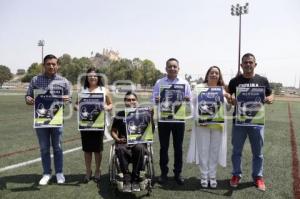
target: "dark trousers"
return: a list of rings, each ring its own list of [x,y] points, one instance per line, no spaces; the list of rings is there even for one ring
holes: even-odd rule
[[[125,181],[130,181],[130,173],[128,167],[129,163],[133,162],[132,163],[132,168],[131,179],[134,180],[138,180],[140,171],[145,169],[144,160],[144,156],[146,153],[146,145],[144,144],[126,145],[128,144],[116,144],[116,149],[115,147],[116,154],[119,160],[121,170],[124,175],[125,179]]]
[[[182,158],[183,150],[182,148],[184,135],[185,127],[185,123],[176,123],[162,122],[158,122],[158,130],[160,145],[160,161],[161,175],[167,175],[169,170],[168,165],[169,160],[168,153],[170,137],[171,131],[172,133],[173,140],[174,156],[174,169],[173,171],[176,177],[177,176],[182,172],[182,162],[183,164]]]

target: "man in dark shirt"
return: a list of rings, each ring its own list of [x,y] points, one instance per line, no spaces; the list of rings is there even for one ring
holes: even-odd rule
[[[253,155],[252,164],[252,176],[255,184],[259,190],[265,191],[266,187],[263,178],[263,155],[262,151],[264,140],[264,126],[239,126],[235,125],[235,121],[234,119],[232,130],[232,143],[233,147],[232,154],[232,163],[233,167],[232,174],[232,178],[230,181],[230,185],[233,187],[237,187],[239,183],[242,176],[241,164],[242,152],[245,141],[248,135]],[[248,53],[242,57],[242,62],[241,66],[244,74],[239,75],[229,81],[228,91],[231,95],[236,94],[236,87],[256,87],[261,86],[265,87],[265,95],[266,97],[264,101],[266,103],[271,104],[273,100],[272,90],[271,89],[268,80],[266,78],[254,73],[254,70],[257,64],[254,54]],[[234,95],[230,99],[231,103],[235,105],[236,101]]]
[[[145,144],[138,144],[128,145],[127,142],[126,126],[125,121],[125,111],[119,111],[116,115],[113,121],[111,133],[116,143],[116,154],[119,160],[121,172],[123,173],[124,177],[124,185],[123,192],[140,191],[139,182],[140,171],[144,169],[144,156],[147,150]],[[133,108],[138,106],[138,99],[135,93],[130,91],[125,94],[124,102],[126,107],[133,107]],[[128,165],[132,161],[132,172],[129,172]],[[132,181],[132,186],[131,184]]]

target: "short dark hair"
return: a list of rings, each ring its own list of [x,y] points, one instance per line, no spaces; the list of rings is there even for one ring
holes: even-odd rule
[[[216,68],[219,72],[219,79],[217,83],[217,86],[225,86],[225,85],[222,75],[220,68],[217,66],[211,66],[208,70],[205,77],[204,82],[205,83],[209,82],[208,81],[208,76],[210,72],[213,68]]]
[[[56,59],[57,61],[58,66],[60,64],[60,60],[55,56],[53,54],[49,54],[45,56],[43,60],[43,64],[45,64],[47,60],[52,59]]]
[[[175,58],[169,58],[166,62],[166,66],[168,66],[168,63],[171,61],[176,61],[178,65],[179,63],[179,61]]]
[[[124,101],[126,101],[126,96],[132,95],[135,96],[136,100],[138,100],[138,98],[136,94],[137,93],[135,93],[132,91],[127,91],[124,98]]]
[[[103,79],[101,75],[100,77],[98,70],[94,67],[90,67],[86,72],[84,83],[84,89],[89,88],[88,75],[88,73],[95,72],[97,74],[98,80],[97,85],[100,86],[104,86]]]
[[[251,53],[247,53],[243,55],[242,60],[243,62],[244,58],[253,57],[255,61],[256,61],[256,60],[255,56]]]

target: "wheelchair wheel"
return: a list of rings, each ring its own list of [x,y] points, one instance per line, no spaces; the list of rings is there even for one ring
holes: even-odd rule
[[[149,153],[147,157],[146,164],[146,173],[148,182],[147,183],[147,187],[146,189],[148,190],[148,194],[149,196],[152,191],[152,189],[154,185],[154,179],[155,175],[153,159],[153,150],[151,144],[148,144],[147,147]]]
[[[111,184],[114,184],[116,179],[116,171],[115,156],[115,146],[113,143],[110,149],[109,165],[109,179]]]

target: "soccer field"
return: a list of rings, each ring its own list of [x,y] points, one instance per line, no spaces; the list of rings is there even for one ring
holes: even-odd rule
[[[104,146],[104,154],[102,164],[101,188],[98,192],[95,182],[85,184],[81,183],[85,173],[84,158],[80,148],[64,155],[64,172],[67,182],[63,185],[57,185],[54,179],[48,186],[39,186],[38,182],[41,176],[42,170],[40,161],[30,164],[8,169],[9,166],[30,161],[40,157],[38,143],[35,133],[32,127],[33,114],[32,107],[25,105],[24,100],[24,95],[4,95],[0,93],[0,198],[99,198],[141,198],[145,197],[146,192],[114,194],[109,184],[108,168],[109,150],[112,142],[106,142]],[[266,192],[258,191],[253,185],[251,177],[251,148],[247,139],[243,154],[243,177],[241,185],[236,189],[230,188],[229,181],[231,174],[231,125],[228,126],[228,137],[227,168],[218,167],[218,189],[201,189],[199,181],[199,171],[197,166],[184,163],[183,170],[183,175],[186,179],[184,186],[178,186],[173,179],[165,187],[156,183],[150,198],[174,199],[213,198],[294,198],[294,192],[299,186],[299,156],[300,102],[275,101],[273,105],[266,105],[266,124],[264,150],[265,161],[264,166],[264,174],[267,188]],[[75,112],[65,121],[63,141],[64,152],[81,146],[80,136],[77,130]],[[158,136],[156,136],[154,146],[154,160],[156,175],[160,175],[159,164],[159,153]],[[191,131],[191,121],[187,121],[184,143],[184,159],[185,159]],[[171,172],[173,164],[173,150],[170,146],[169,155],[170,159],[169,166]],[[123,99],[114,97],[114,103]],[[140,99],[145,102],[149,96]],[[67,106],[66,115],[71,111]],[[292,123],[290,124],[289,109]],[[290,130],[292,126],[294,131]]]

